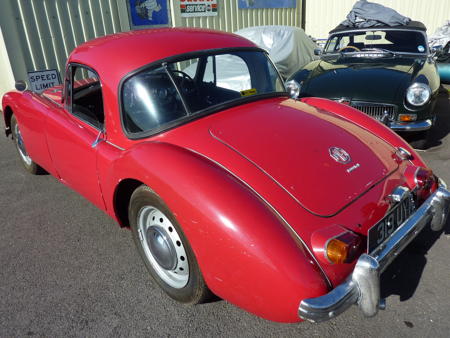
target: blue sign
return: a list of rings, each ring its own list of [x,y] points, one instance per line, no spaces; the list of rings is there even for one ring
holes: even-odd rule
[[[154,26],[169,25],[168,4],[168,0],[128,0],[129,10],[132,26]]]
[[[238,0],[238,8],[243,9],[247,9],[268,8],[296,8],[296,0]]]

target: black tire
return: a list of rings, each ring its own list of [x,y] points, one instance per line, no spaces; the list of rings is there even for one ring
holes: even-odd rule
[[[173,299],[183,303],[195,304],[202,303],[209,300],[212,295],[207,286],[204,280],[192,249],[176,219],[173,214],[157,194],[147,186],[141,185],[132,194],[129,206],[129,220],[132,232],[132,236],[140,255],[152,277],[165,292]],[[177,250],[183,250],[181,256],[178,251],[175,254],[161,255],[164,259],[157,260],[157,255],[154,254],[149,243],[161,243],[160,241],[154,240],[151,242],[151,238],[160,235],[159,231],[163,232],[164,238],[168,240],[163,243],[170,242],[174,247],[177,246]],[[175,258],[174,266],[166,267],[158,261],[164,262],[168,266],[167,257]],[[180,276],[180,282],[172,279],[178,277],[178,273],[184,273],[178,269],[184,270],[180,266],[184,266],[188,276]]]
[[[11,118],[11,123],[12,139],[14,143],[19,156],[20,161],[28,172],[35,175],[44,174],[45,170],[32,160],[27,153],[22,139],[22,149],[19,145],[19,141],[22,138],[17,135],[20,133],[18,124],[16,119],[13,114]]]

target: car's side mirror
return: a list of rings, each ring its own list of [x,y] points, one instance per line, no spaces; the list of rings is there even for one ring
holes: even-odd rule
[[[321,48],[317,48],[315,49],[314,50],[314,55],[318,56],[322,55],[323,51]]]
[[[24,91],[27,89],[27,84],[26,82],[22,80],[19,80],[15,82],[15,86],[16,90],[23,92]]]

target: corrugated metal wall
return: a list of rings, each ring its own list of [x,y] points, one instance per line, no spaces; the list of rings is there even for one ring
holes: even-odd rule
[[[327,38],[328,32],[344,20],[346,16],[356,1],[357,0],[305,0],[305,29],[306,33],[317,38]],[[411,19],[423,22],[427,28],[427,32],[430,36],[436,29],[444,24],[446,20],[450,20],[450,0],[369,0],[394,9],[401,14],[411,18]]]
[[[27,71],[50,69],[58,69],[62,75],[67,57],[74,47],[85,41],[107,34],[130,30],[130,25],[126,0],[1,0],[0,21],[4,40],[15,79],[27,79]],[[301,19],[301,6],[302,0],[297,0],[297,8],[291,9],[250,9],[238,10],[237,0],[218,0],[218,17],[208,17],[182,18],[179,9],[180,0],[170,0],[172,26],[204,27],[228,31],[233,31],[245,27],[257,25],[290,25],[299,26]],[[13,79],[6,80],[0,77],[1,87],[9,86]],[[1,67],[0,73],[5,73],[5,67]]]
[[[4,39],[15,78],[20,79],[27,79],[27,71],[47,69],[56,69],[63,71],[67,57],[76,45],[99,36],[120,31],[130,27],[127,20],[124,28],[119,15],[118,0],[7,0],[2,2],[0,14],[0,21]]]
[[[239,29],[252,26],[269,25],[287,25],[300,27],[301,19],[302,0],[296,0],[297,4],[296,8],[253,9],[238,9],[237,0],[218,0],[218,16],[186,18],[181,18],[179,10],[179,0],[175,0],[170,2],[172,3],[172,12],[173,24],[176,26],[199,27],[216,29],[233,32]]]

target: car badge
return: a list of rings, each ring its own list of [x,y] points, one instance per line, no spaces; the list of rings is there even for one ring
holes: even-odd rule
[[[349,106],[351,103],[351,99],[347,98],[342,98],[336,101],[342,104],[347,105]]]
[[[343,149],[338,147],[330,147],[329,149],[329,153],[332,158],[337,162],[342,164],[346,164],[351,162],[351,158],[349,154]]]

